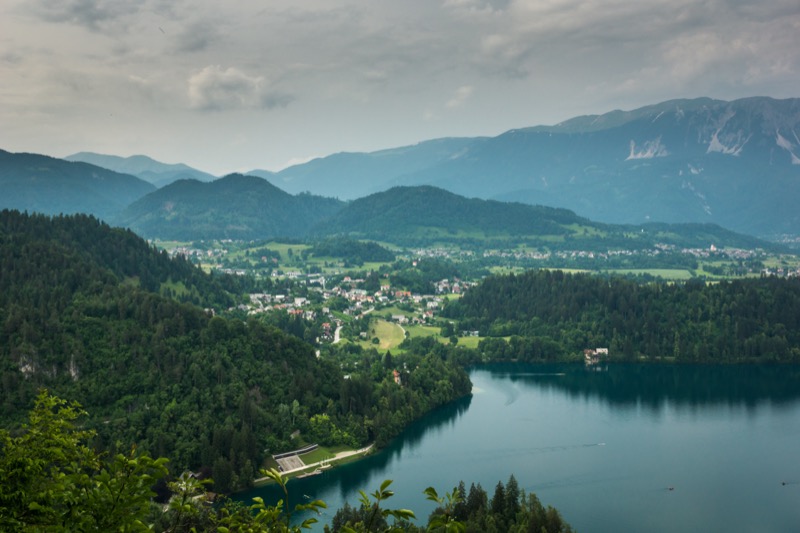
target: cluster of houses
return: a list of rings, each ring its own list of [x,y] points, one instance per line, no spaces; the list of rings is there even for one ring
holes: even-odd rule
[[[253,293],[249,295],[250,304],[243,308],[250,314],[255,314],[267,312],[273,310],[285,310],[288,314],[301,316],[308,320],[312,320],[316,319],[316,312],[308,308],[309,300],[304,297],[287,297],[287,295],[281,294],[273,295],[265,293]],[[330,311],[323,307],[323,314]]]
[[[218,258],[221,258],[228,254],[228,249],[219,248],[209,249],[205,250],[181,246],[170,250],[169,253],[172,257],[181,256],[191,261],[194,260],[194,262],[207,261]]]
[[[484,251],[483,256],[487,258],[492,257],[520,260],[524,259],[538,261],[544,261],[552,258],[565,259],[596,259],[600,260],[624,256],[635,256],[652,257],[667,253],[678,253],[699,258],[708,258],[712,257],[725,258],[733,260],[745,260],[767,255],[763,250],[753,250],[733,248],[718,248],[713,244],[706,248],[686,248],[678,249],[675,245],[663,244],[656,244],[653,249],[631,250],[624,249],[601,252],[582,250],[570,250],[550,252],[541,252],[533,250],[514,250],[510,251],[500,250]]]
[[[717,248],[713,243],[707,248],[683,248],[679,252],[686,255],[691,255],[697,258],[707,259],[712,257],[717,258],[725,258],[733,260],[746,260],[756,258],[760,256],[766,256],[766,252],[762,250],[752,250],[733,248]]]
[[[325,278],[318,274],[306,276],[304,291],[319,294],[320,298],[312,298],[317,302],[321,301],[326,302],[332,298],[338,297],[348,301],[348,307],[342,310],[344,314],[357,316],[383,305],[398,304],[406,304],[414,308],[415,312],[406,314],[396,313],[387,318],[401,325],[408,324],[422,324],[432,321],[443,305],[446,294],[458,294],[475,284],[456,279],[443,279],[434,283],[434,294],[422,295],[399,289],[394,289],[388,284],[382,284],[380,290],[373,292],[360,288],[365,280],[346,276],[335,286],[327,287]],[[333,341],[337,321],[327,306],[320,308],[319,304],[314,304],[309,298],[285,294],[251,293],[248,304],[239,307],[251,315],[276,311],[282,311],[310,320],[324,319],[320,341],[325,342]]]
[[[772,267],[774,268],[768,268],[762,269],[761,274],[765,276],[783,277],[788,278],[800,277],[800,267],[796,268]]]

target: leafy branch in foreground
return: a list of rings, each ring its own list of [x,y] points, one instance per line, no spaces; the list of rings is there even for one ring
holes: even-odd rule
[[[463,499],[455,487],[452,492],[447,493],[443,496],[439,496],[436,490],[432,487],[427,487],[424,492],[428,500],[436,502],[439,506],[436,512],[430,517],[427,530],[446,533],[460,533],[466,530],[466,526],[455,518],[455,510],[457,505],[463,503]]]
[[[389,509],[381,508],[381,503],[393,496],[394,492],[388,489],[393,480],[384,480],[379,489],[370,494],[375,501],[370,501],[370,496],[360,490],[360,499],[362,514],[362,519],[342,526],[340,531],[347,533],[383,532],[388,533],[407,531],[401,524],[415,518],[413,511],[405,509]],[[393,517],[396,525],[388,526],[386,521],[387,517]]]
[[[149,508],[153,485],[167,474],[166,459],[155,459],[137,452],[135,446],[127,455],[119,454],[108,460],[87,446],[86,442],[94,436],[93,431],[79,430],[75,422],[86,414],[78,405],[53,396],[43,389],[37,398],[27,424],[23,426],[18,436],[12,436],[7,430],[0,430],[0,476],[3,480],[0,490],[0,530],[8,531],[31,530],[64,531],[145,531],[149,529],[141,520]]]

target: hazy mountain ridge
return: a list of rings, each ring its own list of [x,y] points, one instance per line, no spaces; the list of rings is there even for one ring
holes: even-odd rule
[[[193,168],[182,163],[174,164],[162,163],[144,155],[136,155],[127,157],[99,154],[91,152],[79,152],[63,158],[68,161],[78,161],[87,163],[117,172],[134,175],[158,187],[162,187],[180,179],[195,179],[201,181],[212,181],[217,178],[210,174]]]
[[[112,216],[137,199],[154,190],[154,186],[136,177],[81,162],[71,162],[38,154],[6,152],[0,149],[0,183],[3,193],[0,197],[0,209],[7,208],[50,214],[88,213],[103,218]]]
[[[587,219],[612,224],[642,224],[650,222],[717,224],[740,233],[770,237],[800,234],[800,211],[795,207],[800,194],[800,99],[778,100],[756,97],[729,102],[707,98],[669,101],[637,109],[574,118],[555,125],[512,130],[493,138],[444,138],[377,152],[335,154],[276,172],[252,170],[255,188],[237,200],[247,187],[232,187],[229,180],[220,189],[183,185],[167,189],[164,195],[121,210],[153,189],[128,190],[130,178],[110,180],[102,195],[98,191],[98,176],[111,176],[100,168],[38,156],[18,154],[41,162],[28,164],[26,179],[8,179],[20,161],[2,160],[7,193],[2,207],[53,213],[86,212],[133,227],[151,237],[155,231],[177,235],[209,233],[219,237],[244,238],[258,232],[263,236],[297,236],[321,229],[320,222],[344,206],[330,197],[354,200],[398,186],[430,185],[467,197],[566,208]],[[196,171],[185,165],[164,165],[145,156],[122,158],[83,153],[70,157],[94,157],[97,162],[137,171],[155,181],[165,168],[177,173],[173,177]],[[36,171],[48,165],[70,170],[64,176]],[[421,219],[439,216],[436,210],[424,211],[408,206]],[[492,232],[492,221],[485,219],[482,230]],[[312,191],[302,197],[291,196],[302,191]],[[386,213],[394,212],[391,203],[385,205]],[[127,183],[116,190],[111,183]],[[183,204],[180,195],[186,195],[189,204]],[[202,197],[208,193],[217,194],[217,198]],[[325,202],[315,195],[329,196]],[[294,214],[286,208],[295,205]],[[331,223],[344,224],[343,218]]]
[[[291,193],[310,191],[315,194],[349,200],[385,190],[387,182],[405,175],[457,157],[469,147],[484,138],[443,138],[422,142],[414,145],[388,149],[367,153],[353,153],[343,152],[312,160],[306,163],[289,167],[269,176],[263,171],[253,171],[252,174],[269,179]]]
[[[517,129],[492,138],[458,139],[449,152],[422,161],[417,152],[425,143],[399,151],[390,168],[381,166],[382,160],[373,154],[338,154],[284,170],[278,176],[302,176],[302,183],[325,183],[329,190],[337,189],[340,198],[355,198],[397,185],[434,185],[465,196],[514,201],[568,208],[587,218],[610,223],[677,222],[711,222],[745,233],[767,236],[800,232],[800,217],[792,199],[800,198],[800,100],[754,97],[729,102],[707,98],[669,101],[629,111],[614,111],[601,115],[577,117],[556,125]],[[347,175],[341,175],[342,158],[347,159]]]
[[[43,156],[22,154],[19,158],[7,153],[3,176],[14,176],[13,169],[20,165],[34,176],[25,183],[29,194],[41,194],[52,204],[44,206],[17,198],[4,207],[51,213],[87,212],[133,230],[144,237],[170,240],[300,238],[340,235],[381,240],[412,246],[436,243],[511,246],[521,243],[539,247],[603,250],[610,247],[641,248],[660,242],[689,247],[715,245],[753,248],[770,246],[761,240],[734,233],[711,224],[617,226],[592,221],[566,209],[465,197],[434,186],[404,186],[373,194],[347,203],[310,194],[291,195],[262,178],[235,174],[210,182],[179,180],[158,190],[132,176],[119,174],[84,163],[72,163]],[[87,191],[82,183],[104,175],[109,181],[105,196]],[[51,194],[53,187],[39,187],[42,169],[56,169],[55,176],[44,173],[62,192]],[[118,200],[132,183],[147,190],[128,196],[132,203],[124,208]],[[12,193],[14,183],[6,179]],[[89,200],[101,205],[86,205]]]

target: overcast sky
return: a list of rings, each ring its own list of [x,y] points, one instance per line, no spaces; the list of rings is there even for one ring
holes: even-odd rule
[[[579,115],[634,108],[676,98],[707,96],[726,100],[761,95],[783,98],[800,96],[800,2],[794,0],[255,0],[0,0],[0,148],[15,152],[26,151],[62,157],[81,150],[123,156],[143,153],[166,163],[182,162],[217,175],[258,168],[276,170],[293,163],[341,151],[373,151],[445,136],[493,136],[513,128],[555,123]]]

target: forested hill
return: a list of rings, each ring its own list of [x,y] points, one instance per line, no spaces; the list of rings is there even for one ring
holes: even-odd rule
[[[800,362],[800,279],[761,278],[706,284],[699,282],[645,285],[619,278],[608,279],[582,274],[568,274],[558,271],[532,271],[519,275],[490,277],[444,309],[444,314],[459,321],[462,330],[478,330],[482,335],[494,337],[514,336],[509,343],[500,338],[483,341],[480,348],[484,356],[494,360],[513,359],[553,359],[581,355],[586,348],[608,347],[610,358],[631,360],[667,358],[685,362]]]
[[[384,444],[407,424],[434,407],[469,393],[471,385],[465,371],[437,355],[419,354],[396,360],[398,365],[409,364],[402,388],[392,381],[392,368],[371,367],[368,360],[346,381],[337,362],[316,358],[311,345],[251,318],[247,322],[212,315],[203,308],[160,295],[151,289],[164,289],[165,294],[191,294],[199,290],[224,297],[218,283],[184,261],[170,259],[127,230],[113,229],[89,216],[46,217],[3,210],[0,217],[0,426],[15,426],[32,405],[37,390],[44,386],[63,398],[80,402],[93,417],[88,424],[98,432],[97,447],[130,449],[133,444],[153,455],[169,457],[173,474],[205,467],[214,477],[218,492],[249,484],[265,457],[265,451],[285,451],[295,445],[290,437],[295,430],[310,441],[324,444],[361,446],[370,441]]]
[[[394,242],[417,239],[429,233],[445,236],[468,235],[494,237],[507,237],[513,235],[564,235],[572,233],[563,226],[575,223],[590,223],[567,210],[466,198],[435,187],[420,186],[416,187],[398,187],[354,201],[330,220],[324,222],[324,228],[329,232],[352,232],[375,238],[386,238]]]
[[[0,209],[16,209],[22,211],[34,211],[46,214],[77,213],[91,214],[106,219],[114,215],[135,200],[154,190],[154,186],[134,176],[119,173],[82,162],[71,162],[38,154],[22,153],[11,153],[0,149]]]
[[[298,237],[306,235],[310,227],[341,209],[343,203],[337,200],[308,194],[290,195],[261,178],[232,174],[209,183],[192,180],[180,180],[150,194],[128,206],[114,221],[120,225],[131,228],[139,234],[148,238],[187,240],[214,239],[262,239],[278,237]]]
[[[112,227],[89,215],[72,215],[51,217],[37,214],[25,214],[11,210],[2,210],[0,214],[0,250],[3,276],[0,280],[0,302],[24,306],[32,299],[40,299],[42,304],[58,309],[65,305],[65,295],[100,285],[114,285],[120,283],[139,287],[150,292],[172,294],[179,300],[207,307],[225,308],[235,303],[229,292],[237,290],[235,278],[209,275],[182,258],[170,258],[165,251],[158,251],[131,231]]]
[[[521,244],[549,249],[575,249],[605,251],[615,248],[630,249],[651,248],[657,243],[684,247],[707,248],[710,244],[741,248],[770,248],[778,246],[762,240],[732,232],[713,224],[665,224],[651,223],[633,226],[598,223],[579,216],[570,210],[508,202],[467,198],[430,185],[409,187],[397,187],[350,202],[330,218],[319,223],[311,232],[317,234],[344,234],[411,246],[444,243],[514,246]]]

